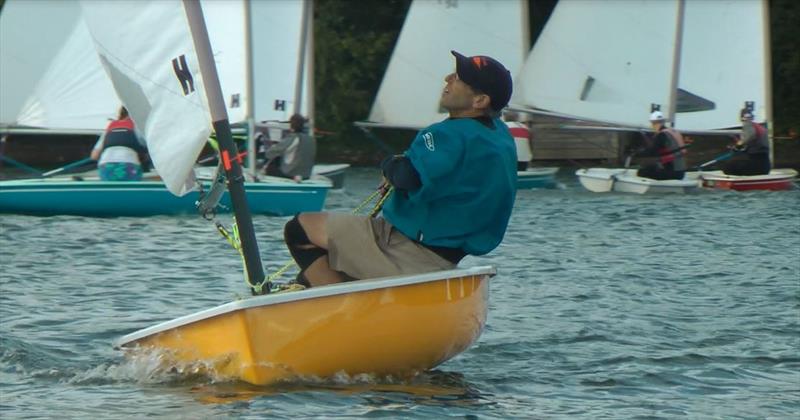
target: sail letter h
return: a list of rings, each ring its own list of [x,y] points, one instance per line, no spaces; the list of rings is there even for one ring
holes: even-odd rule
[[[174,58],[172,61],[173,68],[176,76],[180,82],[184,92],[184,95],[187,95],[195,90],[193,83],[193,78],[186,61],[185,55],[182,55],[177,58]]]

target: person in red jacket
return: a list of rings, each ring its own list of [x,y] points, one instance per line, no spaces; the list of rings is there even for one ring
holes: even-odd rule
[[[91,158],[98,161],[98,168],[100,179],[106,181],[137,181],[142,179],[142,158],[139,157],[147,152],[135,128],[134,123],[128,113],[127,109],[123,106],[119,110],[117,118],[109,123],[105,131],[100,137],[91,152]]]
[[[740,119],[742,123],[742,131],[740,137],[732,147],[734,151],[742,153],[745,157],[737,157],[728,162],[723,168],[723,172],[728,175],[768,175],[771,169],[771,164],[769,155],[770,147],[766,128],[759,124],[753,121],[753,112],[747,109],[742,109],[740,113]]]

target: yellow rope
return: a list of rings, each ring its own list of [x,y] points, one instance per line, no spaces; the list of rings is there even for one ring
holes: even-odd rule
[[[233,234],[229,233],[219,221],[215,222],[217,230],[240,255],[242,259],[244,270],[244,278],[249,287],[251,287],[256,294],[261,294],[263,285],[271,283],[282,275],[296,263],[293,259],[289,261],[275,272],[266,277],[266,281],[256,285],[250,284],[246,265],[239,238],[238,227],[234,221],[232,226],[233,230]],[[369,213],[370,217],[375,217],[380,211],[385,201],[393,191],[394,187],[390,186],[386,188],[388,184],[384,184],[377,189],[352,211],[353,215],[357,213],[370,202],[380,195],[380,197]]]
[[[356,214],[379,194],[383,194],[370,213],[370,217],[374,217],[379,212],[383,204],[393,190],[393,187],[387,188],[382,187],[377,189],[352,211],[353,214]],[[270,283],[284,273],[297,263],[292,259],[275,272],[267,277],[267,283]]]

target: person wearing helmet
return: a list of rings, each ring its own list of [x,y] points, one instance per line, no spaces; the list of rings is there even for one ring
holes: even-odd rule
[[[382,161],[383,189],[390,192],[379,217],[374,217],[332,212],[301,213],[287,223],[284,230],[286,246],[301,269],[296,281],[307,287],[352,280],[421,273],[453,269],[465,255],[484,255],[498,246],[504,237],[516,197],[517,159],[514,139],[499,116],[513,94],[511,73],[499,62],[488,56],[465,56],[453,51],[457,69],[445,77],[438,105],[449,111],[449,117],[420,130],[403,155],[392,156]]]
[[[742,123],[741,134],[732,147],[733,151],[743,155],[735,157],[723,166],[723,172],[728,175],[762,175],[769,174],[771,167],[769,156],[770,149],[767,130],[761,125],[753,121],[754,117],[752,112],[749,108],[745,108],[740,111],[740,119]]]
[[[665,126],[666,119],[661,111],[656,110],[650,114],[650,122],[655,134],[651,143],[642,152],[638,153],[641,156],[650,156],[657,157],[657,162],[646,165],[637,171],[637,176],[659,180],[678,179],[683,179],[686,171],[686,146],[682,135],[676,130]]]

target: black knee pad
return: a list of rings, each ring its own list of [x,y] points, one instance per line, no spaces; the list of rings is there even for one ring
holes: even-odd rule
[[[304,229],[303,228],[296,216],[286,223],[284,230],[284,237],[286,245],[295,261],[302,270],[309,266],[320,257],[327,255],[327,250],[316,246],[311,243]]]
[[[311,244],[309,239],[298,219],[296,214],[292,219],[285,224],[284,231],[284,238],[285,242],[288,246],[303,245],[307,245]]]

